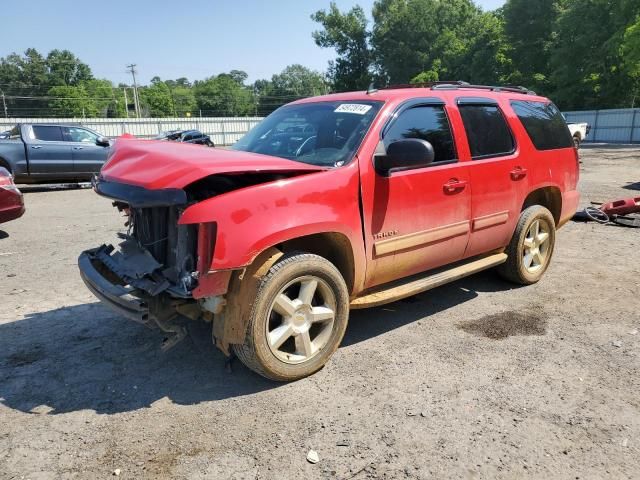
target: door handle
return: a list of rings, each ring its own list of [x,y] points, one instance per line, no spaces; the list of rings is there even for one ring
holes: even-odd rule
[[[453,178],[448,182],[443,185],[443,190],[444,188],[445,193],[451,194],[458,193],[465,189],[466,185],[467,185],[467,181],[457,179]]]
[[[509,172],[512,180],[516,181],[526,177],[527,173],[527,169],[525,169],[521,167],[517,167]]]
[[[43,147],[39,145],[32,145],[31,148],[34,149],[40,149]]]
[[[85,147],[77,146],[72,148],[75,150],[81,150]]]

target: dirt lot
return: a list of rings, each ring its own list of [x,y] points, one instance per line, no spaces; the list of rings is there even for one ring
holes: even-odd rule
[[[560,231],[554,261],[544,280],[536,286],[515,289],[488,272],[383,308],[354,312],[345,341],[328,366],[313,377],[291,384],[274,384],[255,375],[238,363],[227,373],[222,355],[209,345],[205,332],[194,328],[190,338],[165,355],[159,351],[161,336],[116,316],[95,302],[78,277],[75,259],[81,250],[111,240],[122,222],[108,201],[87,190],[26,193],[27,213],[22,219],[0,226],[0,478],[112,478],[117,468],[121,478],[272,478],[283,479],[310,478],[640,478],[640,230],[573,222]],[[640,194],[640,149],[585,149],[581,187],[586,202]],[[309,448],[317,451],[321,461],[314,466],[305,460]]]

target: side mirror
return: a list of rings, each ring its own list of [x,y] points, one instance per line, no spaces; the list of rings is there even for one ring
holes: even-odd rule
[[[374,159],[374,166],[377,172],[384,176],[388,176],[395,171],[399,171],[426,167],[434,161],[435,155],[433,147],[430,142],[420,139],[406,139],[393,142],[387,148],[386,155],[377,155]]]
[[[110,142],[109,139],[103,136],[101,136],[96,139],[96,145],[104,147],[106,147],[110,146]]]

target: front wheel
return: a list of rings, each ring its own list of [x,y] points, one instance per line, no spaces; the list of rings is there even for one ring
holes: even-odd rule
[[[322,368],[341,343],[348,322],[349,306],[349,295],[344,279],[335,266],[325,259],[314,254],[296,253],[285,256],[273,266],[263,278],[254,301],[244,344],[232,346],[233,351],[248,368],[272,380],[285,381],[297,380],[312,374]]]
[[[498,267],[498,273],[504,278],[515,283],[526,285],[538,282],[548,267],[554,250],[555,242],[555,221],[550,211],[544,207],[537,205],[526,208],[521,214],[515,231],[506,251],[508,257],[507,261]]]

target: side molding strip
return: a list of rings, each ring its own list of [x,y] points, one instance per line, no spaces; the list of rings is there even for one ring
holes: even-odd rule
[[[399,251],[417,247],[423,245],[437,242],[469,233],[469,220],[457,223],[393,238],[386,239],[374,243],[374,255],[379,256],[385,255]]]
[[[503,224],[507,222],[509,218],[509,211],[504,211],[484,216],[475,218],[473,221],[473,230],[475,231],[498,225]]]

